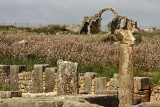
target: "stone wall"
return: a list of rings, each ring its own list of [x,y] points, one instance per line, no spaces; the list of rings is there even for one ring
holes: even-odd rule
[[[42,72],[42,81],[43,91],[41,92],[55,92],[53,91],[57,92],[56,87],[56,77],[57,67],[52,67],[54,68],[46,68],[44,72]],[[19,90],[23,92],[23,93],[30,92],[35,92],[33,91],[34,89],[33,85],[34,85],[32,80],[36,77],[33,77],[33,75],[34,69],[33,72],[25,72],[25,71],[18,74],[19,80]]]
[[[159,85],[157,86],[156,86],[152,88],[151,96],[150,99],[151,97],[150,101],[160,101],[160,85]]]
[[[32,72],[22,72],[18,74],[19,80],[19,90],[23,92],[23,93],[26,92],[31,92],[32,88]]]
[[[67,94],[77,94],[108,94],[108,92],[113,93],[117,93],[119,88],[119,80],[118,74],[114,74],[114,77],[112,78],[101,77],[97,77],[97,73],[93,72],[91,72],[81,73],[77,74],[77,64],[66,61],[65,61],[57,66],[59,67],[54,67],[50,68],[48,64],[45,64],[35,65],[33,71],[31,72],[26,72],[23,65],[18,66],[18,65],[14,66],[2,65],[0,65],[0,74],[1,72],[0,82],[2,86],[7,85],[8,87],[13,86],[13,85],[17,87],[18,85],[18,90],[22,91],[23,93],[30,92],[38,93],[41,92],[58,92],[58,87],[59,81],[63,81],[65,77],[66,81],[65,83],[68,91],[65,90],[64,89],[64,93],[66,91]],[[140,98],[142,102],[145,102],[150,101],[150,87],[149,78],[147,77],[134,77],[134,95],[136,99]],[[153,88],[151,96],[151,101],[160,101],[160,86],[158,86]],[[62,72],[64,69],[66,77],[62,74],[58,73],[56,72]],[[70,87],[74,91],[70,92]],[[71,70],[69,74],[68,70]],[[13,80],[16,80],[16,81],[13,82]],[[58,77],[62,76],[62,78]],[[78,86],[75,85],[78,84]],[[72,68],[69,67],[74,67]],[[59,69],[58,71],[56,70]],[[78,78],[76,79],[73,78]]]
[[[147,77],[134,77],[134,94],[135,98],[141,98],[142,103],[143,102],[147,102],[150,101],[150,85],[149,78]]]
[[[146,102],[150,101],[150,85],[149,78],[147,77],[134,77],[134,98],[137,99],[141,99],[142,102]],[[107,82],[107,90],[118,90],[119,86],[118,75],[116,74],[114,74],[114,78],[111,78],[110,81]]]

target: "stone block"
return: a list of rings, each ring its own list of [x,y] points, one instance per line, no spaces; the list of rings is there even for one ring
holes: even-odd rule
[[[32,74],[32,81],[33,87],[32,92],[43,92],[43,73],[45,70],[49,65],[47,64],[36,64],[38,65],[34,65],[34,70]]]
[[[158,87],[153,87],[153,92],[158,93],[159,92],[157,88]]]
[[[91,72],[86,72],[85,75],[85,82],[84,80],[85,86],[85,93],[86,91],[89,95],[91,92],[92,82],[92,78],[93,80],[96,76],[97,78],[97,73]]]
[[[21,95],[23,94],[19,91],[0,91],[0,98],[4,99],[5,98],[19,97],[23,96]]]
[[[78,63],[69,62],[69,61],[58,60],[57,63],[58,68],[57,69],[57,87],[58,95],[67,95],[74,94],[78,94],[79,89],[78,78],[78,73],[77,69],[78,67]]]
[[[80,84],[82,84],[82,82],[84,79],[84,73],[78,73],[78,82],[80,87]]]
[[[95,95],[96,94],[105,94],[118,95],[118,90],[99,90],[101,91],[96,91]]]
[[[107,90],[118,90],[118,88],[110,86],[111,87],[107,87]]]
[[[114,87],[118,88],[119,86],[119,81],[117,79],[111,78],[110,80],[110,84],[113,88]]]
[[[8,65],[0,65],[0,85],[4,85],[7,86],[5,85],[9,86],[9,81],[5,81],[8,80],[9,80],[10,66]]]
[[[106,82],[106,77],[98,77],[100,78],[96,78],[95,81],[95,93],[98,91],[102,91],[108,89],[106,88],[106,84],[107,80]]]
[[[46,93],[47,92],[53,92],[55,85],[55,78],[56,80],[55,76],[56,77],[55,73],[57,70],[57,68],[55,67],[53,68],[46,68],[45,73],[46,80],[45,78]]]
[[[119,76],[119,74],[115,74],[114,73],[113,78],[118,80]]]
[[[10,89],[14,90],[18,90],[18,84],[19,80],[18,73],[19,73],[25,70],[25,66],[23,65],[11,65],[10,68],[9,81],[10,79]]]
[[[148,77],[134,77],[134,88],[137,88],[139,90],[146,90],[150,88],[150,82]]]

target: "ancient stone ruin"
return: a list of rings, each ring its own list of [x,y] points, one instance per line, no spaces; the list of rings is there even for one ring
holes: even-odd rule
[[[134,77],[133,66],[133,47],[135,39],[132,34],[132,30],[137,28],[137,23],[131,20],[124,16],[119,16],[116,11],[112,8],[104,8],[98,12],[95,16],[85,17],[81,27],[82,27],[80,33],[85,32],[89,34],[94,33],[100,32],[101,14],[105,11],[109,10],[113,12],[115,16],[112,21],[110,21],[108,25],[108,29],[109,33],[114,35],[117,39],[120,44],[120,53],[119,70],[119,74],[115,74],[113,78],[97,77],[97,73],[94,72],[78,73],[78,63],[74,62],[59,60],[57,62],[57,67],[51,67],[47,64],[38,64],[34,65],[34,69],[32,71],[28,72],[25,71],[25,65],[0,65],[0,85],[4,87],[9,88],[17,91],[0,91],[0,107],[55,107],[103,107],[101,106],[110,107],[131,107],[134,105],[136,105],[132,107],[145,107],[145,106],[152,107],[153,104],[155,107],[159,107],[160,103],[156,102],[156,103],[151,102],[147,103],[145,102],[152,101],[159,101],[160,97],[158,96],[160,95],[159,86],[154,87],[152,93],[151,91],[150,82],[148,77]],[[123,27],[119,27],[122,19],[124,19]]]
[[[150,104],[145,102],[151,101],[159,101],[160,97],[159,98],[160,93],[158,86],[154,87],[152,93],[151,90],[150,83],[148,77],[136,77],[132,80],[127,82],[125,78],[131,77],[125,74],[114,74],[113,78],[99,77],[98,78],[97,73],[94,72],[78,73],[77,70],[78,65],[79,64],[67,61],[59,60],[57,66],[58,67],[51,67],[47,64],[38,64],[34,65],[34,69],[30,72],[25,71],[25,65],[0,65],[0,70],[1,76],[0,81],[2,86],[9,87],[18,91],[0,91],[0,107],[23,107],[26,105],[28,105],[24,107],[30,107],[31,106],[38,107],[41,105],[51,105],[48,107],[56,107],[53,105],[57,105],[59,107],[84,107],[82,106],[89,107],[101,107],[98,105],[105,106],[114,107],[118,107],[120,99],[124,99],[125,97],[120,95],[120,91],[126,91],[128,95],[124,96],[132,96],[131,94],[133,94],[134,101],[133,104],[137,104],[143,102],[144,102],[140,105],[145,104],[143,105]],[[126,88],[122,81],[126,82],[126,83],[127,87],[129,83],[134,81],[134,85],[129,88],[124,89]],[[122,46],[121,50],[126,50],[130,51],[131,46],[127,47]],[[132,71],[130,67],[133,65],[129,65],[126,69],[127,74],[129,68],[131,73]],[[122,66],[126,66],[125,62]],[[129,91],[131,87],[131,93]],[[130,56],[127,58],[131,58]],[[128,102],[124,102],[123,104]]]
[[[84,16],[84,20],[83,20],[81,25],[79,29],[79,33],[94,34],[101,32],[101,19],[102,21],[101,14],[102,16],[103,12],[108,11],[110,11],[114,13],[114,17],[108,24],[108,33],[113,34],[114,34],[115,30],[118,29],[125,29],[133,31],[133,30],[138,29],[137,24],[137,22],[127,18],[126,16],[122,16],[118,15],[117,11],[115,9],[108,7],[101,9],[100,11],[93,16]],[[122,18],[124,20],[123,25],[124,26],[120,26]]]

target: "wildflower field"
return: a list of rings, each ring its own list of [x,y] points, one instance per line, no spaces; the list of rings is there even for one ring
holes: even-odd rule
[[[119,63],[119,46],[118,42],[112,41],[109,39],[107,39],[105,34],[89,35],[53,35],[49,34],[23,33],[17,33],[13,34],[13,33],[8,34],[0,33],[0,64],[22,64],[26,65],[28,71],[32,69],[34,64],[43,64],[47,63],[51,66],[56,66],[57,59],[61,59],[69,61],[78,62],[79,66],[78,71],[81,72],[97,72],[99,77],[100,76],[112,77],[114,73],[118,73]],[[139,34],[135,34],[136,38],[142,42],[136,42],[134,46],[134,68],[135,76],[150,76],[153,83],[157,83],[160,78],[160,34],[149,34],[145,35]],[[18,43],[22,40],[28,41],[28,44],[24,45]]]

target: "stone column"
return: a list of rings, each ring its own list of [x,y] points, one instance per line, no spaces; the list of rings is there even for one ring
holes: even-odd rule
[[[78,63],[68,62],[69,61],[58,60],[57,63],[57,88],[58,93],[56,94],[61,95],[67,95],[74,94],[78,94],[79,87],[78,86],[78,73],[77,71]]]
[[[54,68],[46,68],[45,73],[45,80],[46,92],[53,92],[55,87],[55,81],[56,75],[55,74],[57,71],[57,67],[52,67]]]
[[[106,90],[106,81],[107,81],[106,77],[98,77],[100,78],[96,78],[95,81],[95,93],[100,93],[98,92],[102,91]]]
[[[19,73],[25,69],[25,66],[23,65],[11,65],[10,68],[9,81],[10,79],[10,89],[13,90],[18,90],[18,84],[19,80],[18,73]]]
[[[86,72],[84,76],[85,78],[84,82],[85,90],[86,93],[91,94],[92,84],[92,80],[96,78],[94,77],[97,77],[97,73],[93,72]]]
[[[117,35],[119,40],[120,40],[120,51],[119,68],[119,91],[118,89],[119,93],[118,95],[119,97],[119,107],[131,107],[133,101],[134,87],[134,80],[133,63],[133,46],[135,38],[133,36],[130,30],[119,30],[117,31],[119,32],[115,31],[119,34]]]
[[[43,73],[45,70],[49,65],[47,64],[36,64],[38,65],[34,65],[34,70],[32,74],[32,81],[33,87],[32,92],[43,92],[44,88],[43,90]]]
[[[88,29],[87,27],[88,31],[87,34],[90,35],[91,33],[91,26],[89,22]]]
[[[102,18],[99,18],[98,21],[98,27],[100,33],[101,31],[101,22]]]

